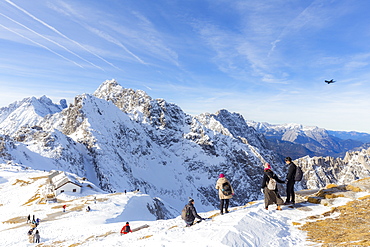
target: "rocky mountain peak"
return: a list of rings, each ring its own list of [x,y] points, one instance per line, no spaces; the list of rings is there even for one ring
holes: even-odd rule
[[[174,104],[169,103],[162,99],[153,99],[143,91],[141,90],[126,89],[121,86],[114,80],[105,81],[95,92],[94,96],[111,102],[116,105],[119,109],[128,114],[134,121],[148,123],[158,127],[159,128],[176,128],[179,126],[190,123],[189,117],[183,112],[181,108]]]
[[[65,100],[61,100],[59,104],[53,103],[51,99],[45,96],[38,98],[32,97],[26,98],[20,101],[15,102],[6,107],[0,108],[0,128],[3,134],[11,134],[16,132],[19,127],[26,126],[33,126],[38,124],[45,116],[50,115],[57,113],[61,111],[67,107]]]

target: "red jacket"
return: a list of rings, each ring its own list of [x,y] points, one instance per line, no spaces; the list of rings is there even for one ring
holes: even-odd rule
[[[133,231],[131,230],[129,224],[125,224],[127,225],[123,226],[123,228],[122,228],[120,233],[123,234],[121,233],[126,234]]]

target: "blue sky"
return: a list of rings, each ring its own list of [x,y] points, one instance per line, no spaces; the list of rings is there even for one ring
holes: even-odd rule
[[[40,97],[44,94],[57,102],[61,99],[73,100],[74,96],[95,91],[101,83],[108,79],[116,79],[123,87],[144,90],[153,98],[162,98],[181,107],[185,112],[193,115],[223,109],[242,114],[245,119],[274,124],[295,123],[335,130],[352,130],[370,133],[370,19],[370,1],[335,0],[331,1],[275,0],[268,1],[252,0],[159,0],[153,1],[145,0],[66,0],[36,0],[30,1],[0,0],[0,108],[30,96]],[[326,79],[335,79],[335,84],[325,84]]]

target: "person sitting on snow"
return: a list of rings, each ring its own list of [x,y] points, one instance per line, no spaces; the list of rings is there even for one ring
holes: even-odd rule
[[[128,234],[126,233],[132,232],[132,231],[129,225],[129,222],[126,222],[126,225],[122,228],[120,233],[122,234],[120,235],[124,234]]]
[[[194,206],[194,199],[190,198],[189,198],[189,203],[185,206],[186,210],[186,214],[183,219],[185,221],[186,225],[186,227],[192,226],[194,223],[195,218],[197,218],[201,221],[205,219],[203,218],[197,214],[197,212]]]

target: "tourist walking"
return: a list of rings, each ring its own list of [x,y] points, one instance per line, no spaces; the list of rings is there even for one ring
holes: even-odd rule
[[[264,168],[264,174],[262,182],[261,189],[264,195],[264,197],[265,209],[268,210],[268,206],[271,205],[276,204],[277,206],[276,210],[282,210],[281,207],[284,203],[279,194],[277,184],[275,183],[284,183],[284,181],[278,178],[278,176],[273,172],[269,163],[265,163]]]

